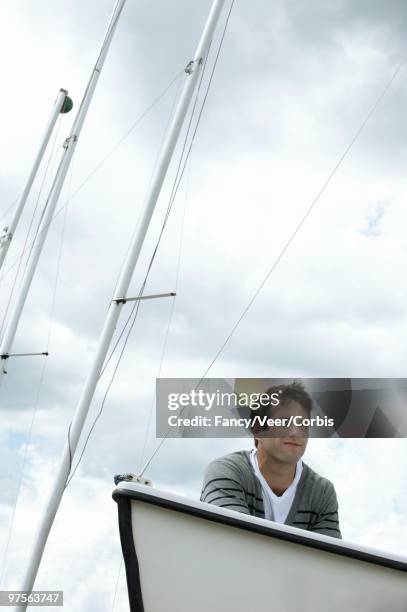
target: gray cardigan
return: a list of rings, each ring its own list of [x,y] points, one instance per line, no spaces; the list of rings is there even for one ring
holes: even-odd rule
[[[201,495],[201,501],[255,516],[264,518],[264,512],[262,492],[261,486],[251,466],[249,451],[237,451],[210,462],[205,473]],[[292,505],[286,520],[285,524],[338,538],[341,538],[338,514],[338,502],[333,484],[327,479],[319,475],[303,462],[303,468]]]

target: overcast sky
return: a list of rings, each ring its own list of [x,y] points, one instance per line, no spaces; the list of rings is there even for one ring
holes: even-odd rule
[[[280,252],[407,54],[405,31],[407,7],[402,1],[253,0],[247,3],[236,1],[187,171],[176,200],[149,281],[148,294],[178,290],[160,375],[200,378]],[[407,359],[405,202],[407,193],[406,66],[403,66],[274,272],[209,373],[221,377],[404,377]],[[8,374],[1,387],[0,471],[0,559],[2,563],[23,465],[23,479],[14,519],[3,588],[18,586],[36,526],[49,491],[71,419],[94,354],[96,343],[140,210],[180,84],[180,79],[83,187],[53,222],[14,345],[15,352],[50,351],[45,365],[40,356],[8,362]],[[153,419],[148,426],[172,302],[164,299],[143,304],[117,375],[77,473],[65,494],[46,549],[36,585],[40,588],[63,589],[69,609],[77,612],[110,611],[121,555],[115,503],[111,500],[114,473],[137,471],[156,446]],[[12,218],[8,208],[21,192],[58,90],[65,87],[74,100],[74,110],[62,120],[39,204],[43,205],[52,169],[80,102],[113,6],[113,0],[61,1],[3,0],[0,7],[2,75],[0,170],[0,213],[2,226]],[[60,202],[61,207],[193,56],[211,1],[177,2],[129,0],[124,10],[89,113]],[[334,483],[338,494],[343,538],[404,555],[407,544],[407,487],[403,469],[407,462],[406,440],[311,440],[304,460]],[[240,440],[171,440],[165,443],[146,474],[157,487],[198,498],[203,469],[212,458],[248,445]],[[6,274],[0,286],[0,325],[44,174],[42,169],[4,267]],[[128,294],[136,296],[162,224],[180,152],[178,147]],[[89,430],[109,381],[107,374],[101,382],[84,429]],[[121,571],[115,611],[128,610],[125,577]],[[229,4],[228,0],[212,47],[216,50]]]

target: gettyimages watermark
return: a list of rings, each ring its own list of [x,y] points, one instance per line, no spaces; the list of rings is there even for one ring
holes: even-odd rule
[[[278,406],[280,403],[280,395],[282,394],[277,391],[270,394],[264,392],[260,393],[251,392],[251,393],[222,392],[218,389],[214,392],[206,392],[201,389],[193,389],[188,392],[169,392],[167,405],[169,410],[176,410],[181,407],[192,406],[199,406],[203,408],[207,411],[211,410],[214,406],[218,407],[245,406],[249,405],[254,410],[267,406]],[[161,381],[167,379],[157,379]],[[189,379],[182,379],[184,381]]]
[[[156,416],[156,434],[159,438],[168,437],[222,438],[229,437],[279,437],[297,435],[312,437],[390,438],[407,436],[407,379],[330,379],[324,378],[292,379],[282,378],[230,379],[178,379],[157,379]]]

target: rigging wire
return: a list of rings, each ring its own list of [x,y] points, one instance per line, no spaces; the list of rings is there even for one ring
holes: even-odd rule
[[[173,205],[178,188],[177,182],[179,177],[180,168],[193,118],[196,106],[197,99],[204,72],[205,66],[204,67],[201,74],[201,78],[192,110],[180,158],[172,188],[169,203],[165,215],[163,224],[161,228],[159,236],[149,263],[146,275],[137,297],[142,297],[146,283],[153,263],[158,250],[159,245]],[[134,319],[131,326],[131,330],[133,328],[138,312],[138,306],[141,302],[135,302],[119,336],[111,352],[104,365],[99,378],[101,378],[116,349],[122,338],[127,327],[134,315]]]
[[[24,253],[26,253],[28,240],[30,235],[34,220],[42,194],[45,182],[51,162],[56,152],[56,143],[59,133],[62,121],[62,115],[59,117],[50,155],[46,165],[42,181],[39,189],[34,208],[26,235],[22,251],[19,259],[19,263],[13,282],[0,328],[0,338],[1,338],[6,322],[7,317],[15,290],[22,263]],[[27,257],[26,266],[27,267],[29,259],[31,255],[33,245],[37,236],[38,231],[44,211],[43,210],[34,239],[31,243],[31,248]],[[5,274],[0,278],[0,283],[4,278]]]
[[[0,224],[1,224],[7,215],[17,204],[21,198],[21,197],[23,193],[22,191],[17,198],[12,202],[0,216]],[[58,147],[54,152],[54,157],[58,152]],[[61,143],[61,147],[62,145],[64,141],[62,141]]]
[[[217,52],[201,106],[188,150],[182,165],[182,163],[187,141],[196,107],[200,89],[207,64],[208,53],[202,71],[201,76],[189,122],[174,183],[172,188],[170,200],[159,236],[148,266],[146,275],[139,291],[138,297],[142,296],[154,261],[176,196],[189,158],[208,95],[223,44],[224,39],[235,0],[232,0],[232,2],[227,16]],[[141,302],[138,300],[134,304],[125,326],[126,327],[132,317],[133,317],[122,348],[106,391],[103,398],[99,411],[95,418],[89,431],[80,455],[76,464],[66,483],[65,488],[69,485],[81,461],[92,432],[103,411],[104,405],[123,355],[124,351],[138,315]],[[68,444],[70,448],[70,439],[68,435]],[[114,350],[116,350],[118,343],[117,341]],[[71,449],[69,448],[71,457]]]
[[[117,148],[136,126],[152,108],[166,92],[179,77],[183,73],[183,69],[171,82],[168,87],[164,90],[147,110],[130,129],[126,134],[105,157],[95,169],[81,184],[75,192],[55,214],[49,223],[52,223],[56,216],[61,212],[83,187]],[[119,365],[130,334],[134,324],[134,320],[126,337],[126,341],[121,352],[112,377],[105,394],[100,412],[91,428],[83,450],[78,462],[74,470],[66,484],[65,488],[67,487],[75,472],[83,455],[87,443],[94,427],[103,409],[103,406]],[[160,234],[158,242],[150,262],[145,279],[140,290],[140,296],[143,293],[148,276],[150,272],[165,225],[168,219],[169,211],[168,209],[162,230]],[[180,182],[180,180],[175,189],[173,188],[172,200],[170,206],[171,208]],[[18,260],[16,260],[10,267],[4,275],[0,278],[0,282],[10,271],[16,264]],[[120,567],[118,576],[113,604],[113,607],[115,603],[117,587],[121,569]],[[71,423],[68,429],[68,443],[70,438]],[[70,461],[70,466],[72,463],[72,459],[70,445],[69,443]],[[53,299],[53,304],[55,304],[55,298],[56,286],[55,284]],[[43,370],[41,380],[42,380],[46,362],[44,360]],[[30,428],[30,437],[34,418],[34,414]],[[25,248],[19,259],[21,260],[26,249]],[[136,309],[136,317],[138,312],[139,303]],[[39,391],[38,391],[36,407],[38,403]],[[186,142],[185,140],[183,151],[184,153]],[[191,149],[190,147],[188,154],[189,155]],[[37,238],[38,232],[37,230],[36,236]],[[48,340],[49,341],[50,334],[49,333]]]
[[[184,72],[183,68],[170,82],[139,117],[113,147],[97,165],[91,173],[83,180],[70,197],[55,213],[47,225],[40,231],[45,231],[47,228],[64,209],[76,196],[97,172],[129,135],[142,121],[180,77]],[[21,254],[9,267],[0,278],[0,285],[2,281],[18,263],[21,258],[27,249],[27,247]]]
[[[104,364],[100,374],[99,379],[102,377],[121,340],[127,327],[130,322],[135,310],[136,304],[134,304],[122,329],[111,351]],[[180,85],[177,91],[169,117],[167,123],[156,158],[154,165],[154,169],[155,169],[158,163],[160,152],[171,122],[173,116],[175,111],[175,107],[181,90],[182,82],[180,80]],[[153,170],[150,182],[151,184],[152,177],[155,171]],[[133,234],[134,235],[137,230],[137,227]],[[140,293],[137,297],[141,297]],[[130,248],[129,244],[128,251]]]
[[[190,156],[186,182],[184,204],[181,226],[179,247],[177,261],[176,274],[174,291],[177,295],[180,275],[184,231],[186,214],[190,181],[192,156]],[[170,329],[174,313],[176,300],[175,301],[175,296],[171,303],[170,311],[161,354],[159,366],[156,378],[160,378],[162,370],[165,355],[167,347]],[[143,464],[149,432],[151,427],[152,418],[155,401],[154,397],[149,412],[149,417],[146,426],[143,446],[140,455],[140,460],[139,464],[141,469]]]
[[[103,398],[99,411],[95,418],[89,431],[83,447],[77,462],[71,473],[72,465],[72,455],[69,431],[68,432],[68,443],[70,460],[69,467],[70,474],[65,485],[65,490],[73,478],[81,461],[87,446],[88,442],[96,424],[102,414],[107,397],[117,372],[119,366],[137,317],[141,303],[140,301],[136,301],[132,307],[131,311],[112,350],[103,367],[99,376],[99,381],[106,370],[108,365],[117,349],[123,336],[125,331],[131,320],[133,318],[129,328],[108,385]],[[157,244],[149,263],[146,275],[138,293],[138,297],[142,296],[148,279],[162,233],[161,233]],[[167,125],[167,130],[171,118],[171,116]],[[166,216],[165,224],[167,219]],[[174,111],[174,106],[172,112]]]
[[[95,63],[90,77],[87,83],[84,94],[81,101],[77,114],[78,117],[84,105],[87,94],[91,86],[93,75],[97,72],[101,72],[97,66],[104,52],[107,45],[109,44],[108,39],[107,32],[111,31],[116,28],[118,21],[119,20],[124,7],[124,3],[120,8],[120,9],[115,16],[109,23],[107,31]],[[0,279],[0,283],[8,273],[12,267],[16,264],[18,260],[17,259],[7,271]],[[52,218],[47,226],[51,224],[53,220],[61,210],[60,208]],[[24,250],[19,259],[23,256],[25,251]],[[66,206],[68,202],[66,202],[65,205]]]
[[[201,75],[189,121],[182,149],[181,154],[172,188],[169,202],[159,236],[148,266],[147,272],[141,288],[137,297],[142,297],[147,280],[166,226],[185,168],[190,153],[192,148],[192,141],[189,149],[182,170],[180,171],[188,137],[191,128],[192,122],[196,107],[200,89],[206,68],[208,58],[207,54]],[[134,319],[131,325],[131,330],[134,325],[138,313],[138,309],[140,302],[136,302],[133,306],[129,316],[115,345],[102,370],[101,375],[103,374],[105,369],[117,347],[122,337],[127,326],[134,314]],[[194,139],[197,129],[197,125],[192,136]],[[202,113],[202,106],[198,119],[198,124]],[[206,99],[206,95],[203,104],[204,106]],[[211,42],[208,49],[209,54]]]
[[[94,420],[87,435],[85,442],[77,462],[72,471],[71,472],[72,462],[72,454],[70,441],[70,437],[68,434],[68,442],[70,459],[69,472],[69,476],[66,482],[64,489],[66,489],[75,475],[76,471],[80,464],[84,454],[91,435],[103,411],[108,394],[113,383],[126,347],[128,339],[132,329],[131,325],[124,344],[121,350],[103,397],[99,411]],[[140,300],[137,303],[137,314],[140,304]],[[71,421],[69,428],[71,428],[72,423]]]
[[[189,168],[182,220],[181,227],[180,245],[178,255],[176,273],[175,287],[174,291],[177,292],[180,272],[180,266],[184,228],[186,208],[187,204],[187,197],[190,174],[191,162]],[[170,329],[174,311],[175,301],[175,297],[171,302],[170,312],[160,359],[157,377],[160,377]],[[114,593],[112,601],[111,612],[115,610],[118,589],[123,563],[123,558],[121,556],[115,584]],[[154,404],[154,399],[149,413],[149,417],[144,438],[144,443],[141,455],[140,466],[142,463],[146,446],[148,434],[150,429]],[[130,318],[128,318],[120,336],[121,337],[125,328],[130,320]],[[105,368],[101,371],[101,377]],[[117,347],[117,342],[114,349]],[[112,353],[109,358],[110,359],[113,353]]]
[[[68,213],[68,208],[65,208],[63,217],[60,241],[56,267],[55,277],[53,290],[51,304],[51,311],[50,322],[46,344],[46,351],[48,354],[51,339],[52,329],[55,313],[56,299],[60,274],[63,250],[64,245]],[[68,196],[71,190],[74,164],[74,160],[71,161],[70,172],[67,189]]]
[[[207,375],[217,360],[232,337],[241,322],[268,281],[271,275],[278,265],[293,241],[323,194],[339,168],[340,167],[367,124],[376,111],[396,77],[407,61],[407,54],[400,63],[383,89],[342,154],[325,180],[322,186],[301,218],[286,242],[279,254],[273,262],[267,273],[259,285],[246,306],[209,364],[198,382],[197,387]],[[139,475],[142,476],[167,439],[172,427],[170,427],[144,466]]]
[[[113,599],[112,601],[111,612],[114,612],[115,607],[116,603],[117,594],[120,577],[122,569],[123,561],[123,557],[121,556],[120,560],[119,569],[117,575],[116,581],[115,582],[115,586]]]
[[[214,63],[204,98],[192,138],[191,142],[181,174],[180,180],[181,180],[186,166],[186,163],[190,154],[197,131],[202,115],[214,74],[223,44],[230,18],[234,6],[235,0],[232,0],[228,14],[226,19],[219,46]],[[153,459],[159,451],[167,438],[171,428],[169,428],[164,437],[157,446],[148,460],[141,470],[139,476],[143,476],[145,471]],[[180,183],[178,183],[176,190],[177,191]],[[202,377],[198,384],[199,385],[203,377]]]
[[[182,149],[181,154],[171,192],[170,198],[158,239],[149,262],[146,274],[140,290],[139,289],[138,297],[142,296],[155,258],[172,208],[185,167],[185,163],[180,176],[180,171],[182,160],[185,150],[195,111],[201,85],[204,74],[207,58],[201,74],[200,81],[191,113]],[[130,329],[126,338],[126,344],[137,317],[140,304],[140,300],[133,305],[133,306],[130,314],[116,344],[115,345],[111,354],[109,357],[101,374],[102,375],[126,328],[134,314],[134,317]]]
[[[21,197],[22,193],[7,207],[7,209],[1,214],[0,219],[0,224],[4,222],[3,221],[6,217],[9,212],[16,206],[19,201]]]
[[[278,255],[273,262],[271,266],[241,314],[205,371],[202,378],[204,379],[232,337],[237,328],[249,310],[283,257],[323,194],[350,151],[352,147],[379,106],[394,80],[407,60],[407,54],[393,74],[353,137],[343,153],[338,160],[324,182],[321,188],[296,226]]]
[[[37,225],[33,238],[30,245],[28,255],[26,261],[25,268],[27,268],[33,249],[35,242],[37,239],[46,210],[48,206],[49,196],[48,197],[43,208],[39,219]],[[53,167],[51,175],[55,177],[56,171],[56,166],[57,156],[55,156],[53,163]],[[51,182],[50,189],[53,187]]]
[[[7,536],[6,545],[0,575],[0,586],[3,580],[7,561],[9,547],[15,519],[16,508],[20,494],[24,471],[26,463],[28,450],[31,442],[33,429],[38,409],[39,401],[44,381],[48,360],[44,359],[42,367],[37,392],[33,408],[31,420],[25,444],[22,462],[17,485],[12,514]],[[62,226],[59,251],[57,261],[54,285],[52,294],[50,320],[48,330],[45,353],[48,354],[55,312],[56,297],[61,263],[63,246],[65,237],[66,222],[68,209],[65,209],[65,213]],[[68,183],[68,195],[71,187],[73,169],[73,163],[70,169],[70,175]]]
[[[14,200],[2,214],[0,218],[0,226],[7,215],[17,204],[21,198],[23,192],[21,192],[19,196]],[[59,152],[59,145],[55,150],[49,161],[56,157]],[[0,287],[5,276],[12,270],[8,269],[7,272],[0,277]],[[9,251],[8,251],[5,258],[3,262],[3,267],[5,267],[5,264],[8,259],[9,255]],[[12,268],[19,262],[19,258],[14,261],[10,268]],[[23,258],[25,250],[21,252],[20,258]],[[63,140],[60,145],[62,148]]]
[[[224,28],[212,69],[204,96],[193,133],[191,139],[189,147],[180,171],[181,161],[177,171],[178,180],[173,189],[171,196],[172,200],[168,209],[163,227],[160,234],[160,240],[163,233],[170,212],[184,174],[192,149],[205,106],[211,85],[222,47],[227,28],[235,1],[236,0],[232,0],[231,6],[227,16]],[[186,145],[185,141],[183,151],[184,152]],[[203,72],[201,79],[202,81]]]
[[[0,587],[4,578],[9,548],[13,529],[17,505],[20,494],[24,471],[27,459],[29,444],[32,436],[32,432],[37,412],[41,388],[42,388],[45,372],[47,361],[48,360],[44,359],[40,375],[38,387],[29,428],[26,442],[24,446],[23,457],[22,459],[20,472],[17,484],[12,513],[8,530],[5,549],[0,574]]]
[[[102,401],[99,411],[92,424],[77,462],[71,473],[72,463],[72,455],[70,443],[70,437],[68,431],[68,441],[70,461],[69,468],[70,473],[65,486],[66,489],[73,477],[82,459],[92,432],[103,411],[108,394],[112,385],[132,331],[137,318],[141,302],[139,299],[134,304],[126,322],[100,374],[99,379],[100,379],[118,346],[126,328],[131,320],[131,323],[126,335],[124,342]],[[185,161],[181,170],[182,161],[196,108],[200,90],[207,64],[208,54],[207,54],[201,74],[185,137],[178,166],[171,193],[170,199],[158,239],[149,262],[146,274],[141,286],[137,298],[142,296],[166,226],[185,168],[187,162],[192,148],[192,141],[189,147]],[[197,126],[202,115],[203,107],[206,102],[208,92],[219,55],[219,49],[218,51],[204,98],[193,134],[192,139],[194,139],[197,131]],[[224,32],[219,46],[221,47],[223,42]],[[236,0],[232,0],[232,7],[234,2]]]

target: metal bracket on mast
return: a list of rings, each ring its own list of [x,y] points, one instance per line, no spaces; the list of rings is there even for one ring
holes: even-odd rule
[[[77,135],[73,135],[67,138],[66,138],[62,146],[65,150],[68,149],[70,142],[75,142],[78,140],[78,136]]]
[[[0,248],[8,242],[10,242],[12,238],[13,235],[11,231],[9,231],[9,227],[7,226],[3,228],[2,233],[0,236]]]
[[[203,59],[202,57],[195,60],[191,60],[187,65],[184,70],[186,74],[190,75],[193,71],[193,65],[196,63],[198,63],[198,65],[201,65],[203,61]]]
[[[123,298],[113,299],[112,302],[119,304],[125,304],[126,302],[135,301],[139,301],[143,300],[160,298],[167,297],[172,297],[176,296],[176,292],[170,292],[172,293],[157,294],[153,295],[139,296],[135,297]]]

